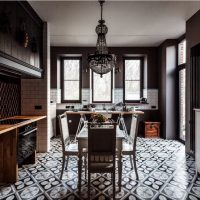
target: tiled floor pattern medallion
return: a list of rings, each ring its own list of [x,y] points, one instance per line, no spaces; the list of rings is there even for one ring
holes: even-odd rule
[[[170,140],[154,139],[148,139],[138,138],[137,145],[137,162],[139,177],[139,181],[136,180],[134,170],[131,170],[129,157],[123,157],[122,189],[119,193],[118,188],[116,185],[116,199],[131,200],[200,200],[200,177],[197,177],[195,169],[195,162],[193,158],[188,155],[185,155],[185,146],[178,142]],[[85,174],[83,171],[82,182],[82,188],[79,194],[77,186],[78,181],[77,166],[77,157],[71,157],[68,166],[68,170],[64,172],[62,182],[59,178],[62,164],[61,143],[59,139],[51,139],[51,151],[47,153],[37,153],[37,161],[35,165],[27,165],[19,170],[19,179],[15,184],[0,186],[0,199],[7,200],[47,200],[70,199],[68,200],[88,199],[87,194],[87,181],[85,178]],[[106,200],[112,199],[112,185],[109,174],[93,174],[91,178],[91,200]]]

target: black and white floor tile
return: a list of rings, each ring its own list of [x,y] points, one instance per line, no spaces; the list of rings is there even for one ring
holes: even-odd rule
[[[139,180],[136,180],[134,170],[131,170],[129,157],[123,157],[122,189],[119,193],[116,185],[116,199],[129,200],[200,200],[200,177],[198,177],[195,168],[195,160],[190,156],[185,154],[185,149],[184,145],[176,141],[157,139],[150,139],[138,138],[137,145],[137,161]],[[71,157],[68,166],[68,170],[64,172],[62,181],[59,179],[62,161],[61,144],[59,137],[51,140],[51,150],[47,153],[37,153],[37,162],[33,165],[25,165],[19,169],[19,176],[18,180],[15,184],[0,186],[0,199],[7,200],[57,200],[61,199],[78,200],[88,199],[87,192],[87,181],[85,178],[85,174],[83,171],[81,193],[78,192],[77,183],[78,185],[77,161],[77,157]],[[109,174],[93,174],[91,177],[91,183],[90,192],[92,200],[107,200],[112,199],[112,185]]]

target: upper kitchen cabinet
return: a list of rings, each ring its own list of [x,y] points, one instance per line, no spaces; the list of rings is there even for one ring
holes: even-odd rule
[[[0,1],[0,67],[0,73],[4,71],[10,71],[20,75],[22,77],[34,77],[38,78],[42,77],[42,55],[43,33],[43,22],[28,3],[29,2],[23,1]]]

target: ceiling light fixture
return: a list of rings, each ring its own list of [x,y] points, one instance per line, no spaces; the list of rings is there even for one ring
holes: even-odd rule
[[[108,30],[107,26],[105,24],[105,19],[104,21],[102,17],[103,11],[103,3],[106,1],[104,0],[99,0],[99,1],[101,8],[101,18],[98,22],[100,23],[96,26],[96,32],[98,36],[97,40],[96,49],[95,53],[88,56],[89,67],[96,73],[101,75],[100,76],[102,77],[104,73],[105,74],[109,72],[115,67],[116,61],[116,57],[114,54],[110,54],[108,51],[107,45],[106,43],[106,39],[105,35],[107,34]]]

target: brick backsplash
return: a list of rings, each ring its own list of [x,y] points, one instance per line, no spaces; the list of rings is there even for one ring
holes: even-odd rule
[[[56,89],[51,89],[51,100],[54,100],[52,101],[57,102],[57,109],[65,109],[65,106],[69,106],[69,105],[73,106],[77,109],[82,108],[83,103],[84,104],[87,104],[91,102],[90,97],[91,97],[91,93],[89,88],[85,88],[83,89],[82,90],[82,104],[78,103],[73,103],[75,104],[69,103],[62,103],[58,102],[58,99],[61,99],[61,92],[59,89],[60,93],[56,92]],[[138,109],[142,109],[146,110],[153,109],[158,109],[158,89],[144,89],[143,92],[143,96],[148,99],[147,100],[148,104],[141,105],[137,106],[134,106]],[[115,104],[121,102],[123,102],[123,89],[121,88],[116,88],[114,91],[114,98],[113,104],[105,104],[105,107],[108,108],[112,107],[114,103]],[[97,109],[101,109],[103,108],[102,104],[97,104],[96,107]],[[131,105],[127,105],[127,107],[132,107]],[[152,106],[154,107],[156,108],[152,108]]]

